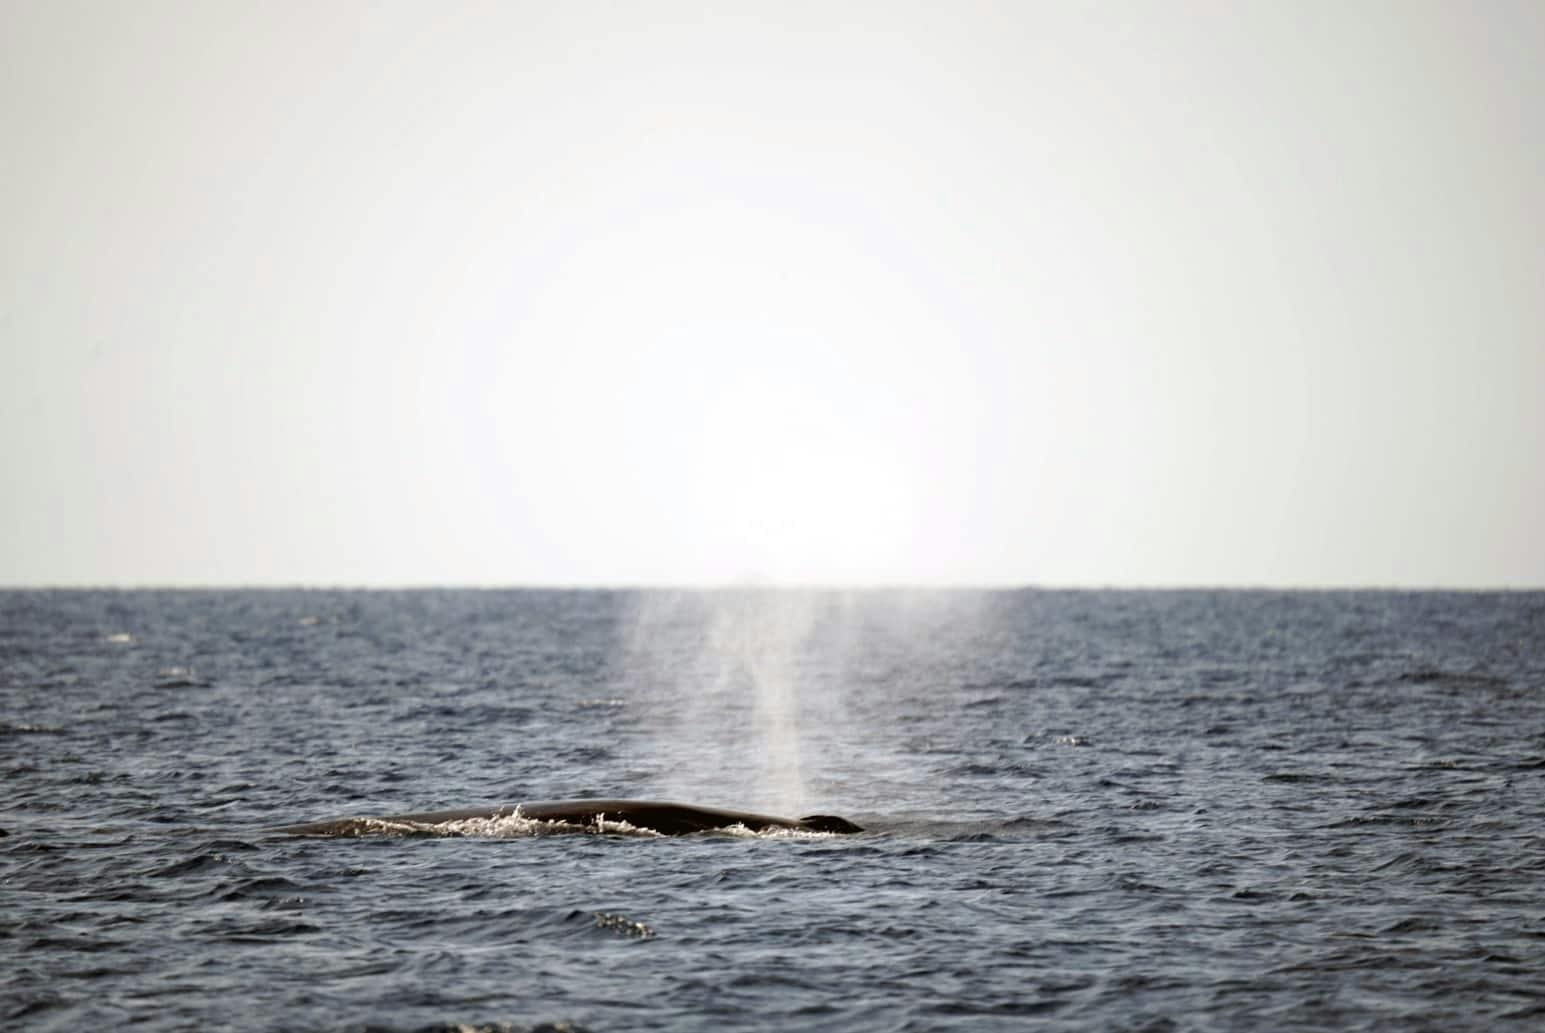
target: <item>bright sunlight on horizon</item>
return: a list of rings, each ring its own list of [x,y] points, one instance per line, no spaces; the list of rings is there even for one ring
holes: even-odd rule
[[[0,585],[1196,585],[1540,587],[1545,573],[1545,7],[1527,2],[852,4],[194,3],[0,4],[0,434]]]

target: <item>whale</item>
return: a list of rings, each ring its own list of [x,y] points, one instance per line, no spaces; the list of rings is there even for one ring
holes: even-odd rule
[[[753,831],[775,829],[844,834],[862,833],[862,827],[836,815],[813,814],[794,819],[734,810],[664,801],[614,799],[578,799],[559,801],[538,801],[493,807],[393,815],[371,818],[342,818],[276,827],[267,831],[282,835],[345,838],[380,834],[382,824],[420,826],[430,826],[463,820],[514,817],[592,829],[599,828],[602,821],[620,822],[668,836],[685,835],[742,826]]]

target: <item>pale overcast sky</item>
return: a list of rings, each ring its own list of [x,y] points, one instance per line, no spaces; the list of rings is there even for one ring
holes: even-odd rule
[[[684,584],[762,577],[788,582],[973,584],[1545,586],[1545,5],[1538,2],[756,3],[0,2],[0,584]]]

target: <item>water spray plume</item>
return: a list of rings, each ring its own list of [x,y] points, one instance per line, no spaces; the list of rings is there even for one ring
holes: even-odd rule
[[[657,777],[661,794],[695,798],[735,795],[735,800],[795,813],[810,800],[801,758],[804,665],[807,642],[815,625],[819,600],[814,592],[787,589],[735,588],[684,592],[642,593],[624,648],[623,671],[649,699],[649,713],[661,722],[652,730],[662,769]]]

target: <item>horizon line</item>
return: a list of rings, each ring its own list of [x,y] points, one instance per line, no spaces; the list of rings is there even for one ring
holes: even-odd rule
[[[201,582],[189,581],[0,583],[0,592],[47,591],[311,591],[368,592],[448,591],[617,592],[1006,592],[1061,591],[1184,592],[1189,591],[1244,592],[1545,592],[1545,584],[1354,583],[1186,582],[1129,583],[1107,582],[975,582],[963,581],[825,582],[819,581],[733,580],[688,582],[574,581],[491,582],[419,581],[391,582]]]

